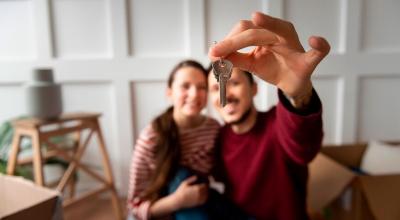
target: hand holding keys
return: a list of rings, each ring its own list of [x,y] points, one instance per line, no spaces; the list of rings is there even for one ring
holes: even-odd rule
[[[223,108],[226,104],[226,85],[231,76],[233,65],[229,60],[227,60],[220,58],[222,59],[217,60],[212,63],[213,72],[215,77],[219,83],[220,95],[220,103]]]

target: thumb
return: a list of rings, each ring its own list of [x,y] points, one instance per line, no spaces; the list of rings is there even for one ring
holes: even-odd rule
[[[308,39],[308,42],[311,47],[311,49],[305,53],[305,58],[307,63],[311,66],[316,67],[323,58],[328,54],[330,50],[330,46],[329,44],[324,38],[316,36],[313,36]]]

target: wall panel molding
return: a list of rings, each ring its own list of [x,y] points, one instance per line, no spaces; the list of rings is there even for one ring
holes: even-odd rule
[[[6,0],[0,2],[0,60],[10,61],[21,60],[34,60],[37,56],[36,40],[38,38],[35,34],[36,29],[34,21],[34,2],[31,0],[22,0],[18,1]]]
[[[107,0],[83,0],[79,1],[69,0],[53,0],[51,3],[51,13],[54,48],[53,46],[53,52],[56,57],[63,59],[79,59],[102,58],[111,58],[112,54],[112,49],[110,22],[110,9]]]

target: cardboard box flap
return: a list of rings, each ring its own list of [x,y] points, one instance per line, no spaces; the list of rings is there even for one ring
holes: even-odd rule
[[[363,155],[368,145],[364,144],[355,144],[353,145],[343,145],[339,146],[335,145],[330,146],[326,146],[321,149],[321,152],[328,156],[332,158],[336,161],[346,166],[351,167],[359,167],[361,163]]]
[[[11,215],[22,210],[27,210],[31,208],[33,204],[39,204],[41,203],[46,204],[51,200],[56,200],[60,193],[41,187],[36,187],[33,183],[23,179],[22,177],[16,177],[10,176],[0,175],[0,218],[6,217]]]
[[[400,175],[383,175],[379,176],[360,176],[359,180],[361,185],[364,192],[365,197],[374,216],[378,220],[396,220],[400,219],[400,211],[399,207],[400,201]]]
[[[309,168],[309,172],[308,195],[307,199],[308,207],[313,211],[318,211],[325,207],[335,199],[345,188],[352,180],[356,176],[345,167],[332,160],[332,159],[320,153],[319,153],[314,160],[310,163]]]

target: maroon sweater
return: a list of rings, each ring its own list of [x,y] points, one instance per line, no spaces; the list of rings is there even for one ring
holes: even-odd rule
[[[229,126],[223,127],[220,134],[221,148],[218,155],[222,158],[219,170],[226,184],[226,193],[231,200],[249,215],[258,219],[287,220],[308,219],[306,211],[306,191],[308,175],[308,169],[307,165],[315,156],[320,148],[323,135],[322,126],[322,108],[320,100],[314,90],[309,111],[301,113],[297,112],[283,96],[279,91],[280,101],[277,106],[264,113],[259,112],[255,126],[249,132],[242,134],[235,134]]]

